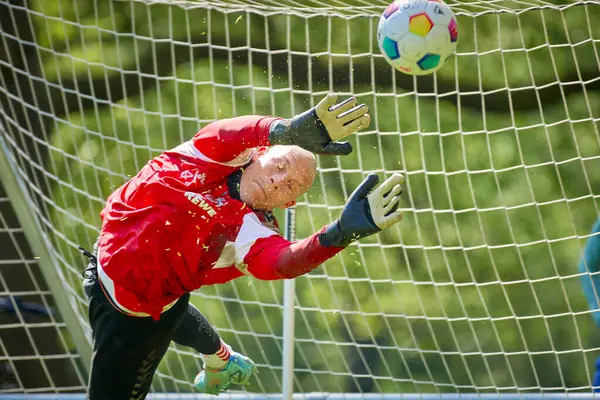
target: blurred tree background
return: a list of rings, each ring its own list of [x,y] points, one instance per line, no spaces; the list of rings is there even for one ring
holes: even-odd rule
[[[7,9],[15,36],[4,36],[5,110],[16,116],[7,137],[34,187],[38,210],[82,315],[86,314],[78,275],[84,264],[76,245],[92,246],[98,232],[104,199],[155,155],[190,138],[200,127],[216,119],[254,113],[289,117],[312,106],[329,91],[355,95],[372,109],[373,125],[352,139],[355,151],[347,158],[319,158],[318,181],[297,207],[297,237],[305,237],[337,216],[344,200],[368,172],[377,172],[383,177],[400,170],[408,176],[404,197],[405,218],[398,227],[350,248],[309,275],[297,280],[295,390],[299,392],[491,392],[587,390],[600,343],[581,292],[577,264],[586,235],[599,213],[600,175],[600,79],[598,4],[573,4],[565,9],[532,7],[520,1],[452,3],[459,23],[458,54],[435,76],[414,78],[392,71],[378,51],[374,33],[385,1],[366,6],[360,1],[327,7],[319,2],[284,2],[277,8],[267,2],[247,8],[223,3],[63,0],[31,0]],[[192,298],[232,346],[256,360],[262,372],[249,391],[281,392],[282,283],[242,278],[230,284],[203,288]],[[187,391],[200,363],[188,348],[172,347],[155,379],[155,390]]]

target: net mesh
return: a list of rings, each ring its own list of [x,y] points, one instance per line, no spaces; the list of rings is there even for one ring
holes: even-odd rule
[[[85,382],[80,373],[78,355],[71,344],[65,323],[57,319],[52,297],[39,270],[36,257],[32,255],[22,230],[14,218],[11,206],[0,184],[0,241],[2,245],[0,262],[0,393],[24,393],[81,391],[85,386]]]
[[[91,247],[99,231],[99,213],[107,196],[141,168],[149,158],[190,138],[202,126],[217,119],[248,114],[291,116],[317,103],[329,90],[356,97],[370,106],[373,123],[352,139],[354,154],[341,158],[319,158],[316,184],[297,206],[297,238],[305,237],[338,216],[347,196],[370,171],[383,177],[401,171],[408,179],[403,197],[404,221],[395,228],[355,244],[296,283],[295,392],[454,393],[588,391],[600,342],[582,292],[577,264],[592,225],[599,214],[600,156],[598,117],[600,107],[599,6],[597,2],[496,1],[448,2],[458,16],[460,39],[457,55],[436,75],[416,79],[392,71],[377,50],[375,30],[386,1],[215,1],[0,1],[0,119],[9,151],[33,200],[43,231],[53,244],[52,254],[65,275],[64,287],[87,330],[86,303],[81,290],[80,271],[85,265],[76,245]],[[229,284],[203,288],[191,297],[228,343],[256,361],[261,371],[249,392],[281,392],[283,284],[241,278]],[[187,392],[200,365],[198,356],[188,349],[172,345],[156,376],[153,391]]]

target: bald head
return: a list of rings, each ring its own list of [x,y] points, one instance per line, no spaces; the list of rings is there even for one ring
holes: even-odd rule
[[[316,160],[313,154],[297,146],[274,146],[270,148],[262,148],[257,151],[253,159],[253,163],[244,170],[240,184],[240,196],[242,201],[255,209],[268,210],[287,207],[294,205],[297,198],[309,190],[312,185],[316,175]]]

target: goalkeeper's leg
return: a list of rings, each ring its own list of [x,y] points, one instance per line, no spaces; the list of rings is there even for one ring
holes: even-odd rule
[[[93,352],[88,391],[88,400],[111,400],[144,399],[149,391],[153,376],[172,339],[175,329],[187,312],[189,294],[183,295],[173,307],[161,315],[161,319],[157,321],[149,317],[145,318],[135,317],[124,314],[114,307],[104,293],[95,270],[95,266],[90,265],[87,276],[84,281],[84,288],[89,301],[89,317],[92,330]]]
[[[243,385],[248,384],[251,377],[255,370],[255,366],[251,359],[231,350],[231,347],[223,342],[214,328],[194,305],[188,304],[187,312],[178,326],[173,338],[174,343],[193,348],[200,353],[204,364],[204,369],[196,377],[194,383],[197,389],[205,393],[216,394],[229,388],[230,384]]]

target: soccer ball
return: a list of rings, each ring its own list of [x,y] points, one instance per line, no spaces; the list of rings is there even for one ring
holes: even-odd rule
[[[425,75],[439,70],[454,53],[456,49],[458,38],[458,32],[456,19],[450,8],[442,0],[396,0],[385,9],[378,24],[377,37],[380,50],[389,64],[403,73],[414,75]]]

